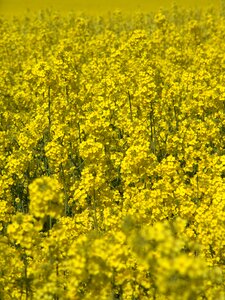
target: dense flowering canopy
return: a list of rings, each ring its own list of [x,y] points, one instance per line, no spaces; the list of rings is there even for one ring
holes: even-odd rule
[[[175,7],[168,11],[161,11],[154,15],[138,13],[131,16],[116,12],[104,17],[79,16],[72,14],[63,17],[50,11],[11,20],[0,18],[0,253],[0,299],[58,299],[73,300],[77,299],[170,300],[225,300],[225,71],[225,20],[223,15],[214,10],[200,11],[179,10]]]

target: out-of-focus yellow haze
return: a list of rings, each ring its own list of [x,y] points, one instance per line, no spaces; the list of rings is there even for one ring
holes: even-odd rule
[[[32,11],[36,11],[42,9],[51,8],[61,12],[65,13],[71,10],[79,12],[84,12],[92,14],[99,14],[106,13],[110,11],[118,9],[124,11],[131,12],[135,10],[148,11],[157,10],[161,8],[168,8],[175,3],[180,6],[187,8],[191,8],[206,7],[212,5],[219,6],[222,0],[212,0],[214,1],[206,0],[179,0],[175,1],[167,0],[152,0],[154,1],[146,0],[111,0],[107,1],[101,0],[47,0],[0,0],[0,14],[9,15],[19,15],[23,13],[28,10]]]

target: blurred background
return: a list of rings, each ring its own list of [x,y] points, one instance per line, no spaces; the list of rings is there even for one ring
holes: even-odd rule
[[[185,8],[196,8],[214,6],[219,6],[221,2],[225,2],[225,0],[178,0],[174,1],[170,0],[0,0],[0,15],[6,15],[10,16],[23,14],[25,12],[29,10],[32,11],[36,11],[41,9],[52,8],[63,13],[70,11],[83,12],[91,14],[103,14],[113,10],[119,10],[129,12],[136,10],[147,12],[157,10],[161,8],[170,8],[174,3]]]

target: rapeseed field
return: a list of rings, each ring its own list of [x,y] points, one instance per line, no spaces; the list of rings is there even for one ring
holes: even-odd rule
[[[35,300],[114,300],[225,300],[225,48],[225,15],[222,9],[182,9],[174,5],[171,9],[149,13],[140,12],[127,15],[119,11],[112,12],[102,16],[71,13],[61,15],[52,10],[45,10],[35,13],[26,14],[9,19],[5,17],[0,17],[0,244],[0,300]]]

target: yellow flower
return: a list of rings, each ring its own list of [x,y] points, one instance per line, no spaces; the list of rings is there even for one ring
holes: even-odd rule
[[[57,218],[62,215],[63,207],[63,195],[61,191],[61,187],[59,183],[56,179],[45,176],[40,178],[36,179],[29,185],[30,201],[29,212],[34,216],[42,219],[46,216],[51,216],[49,217]]]

